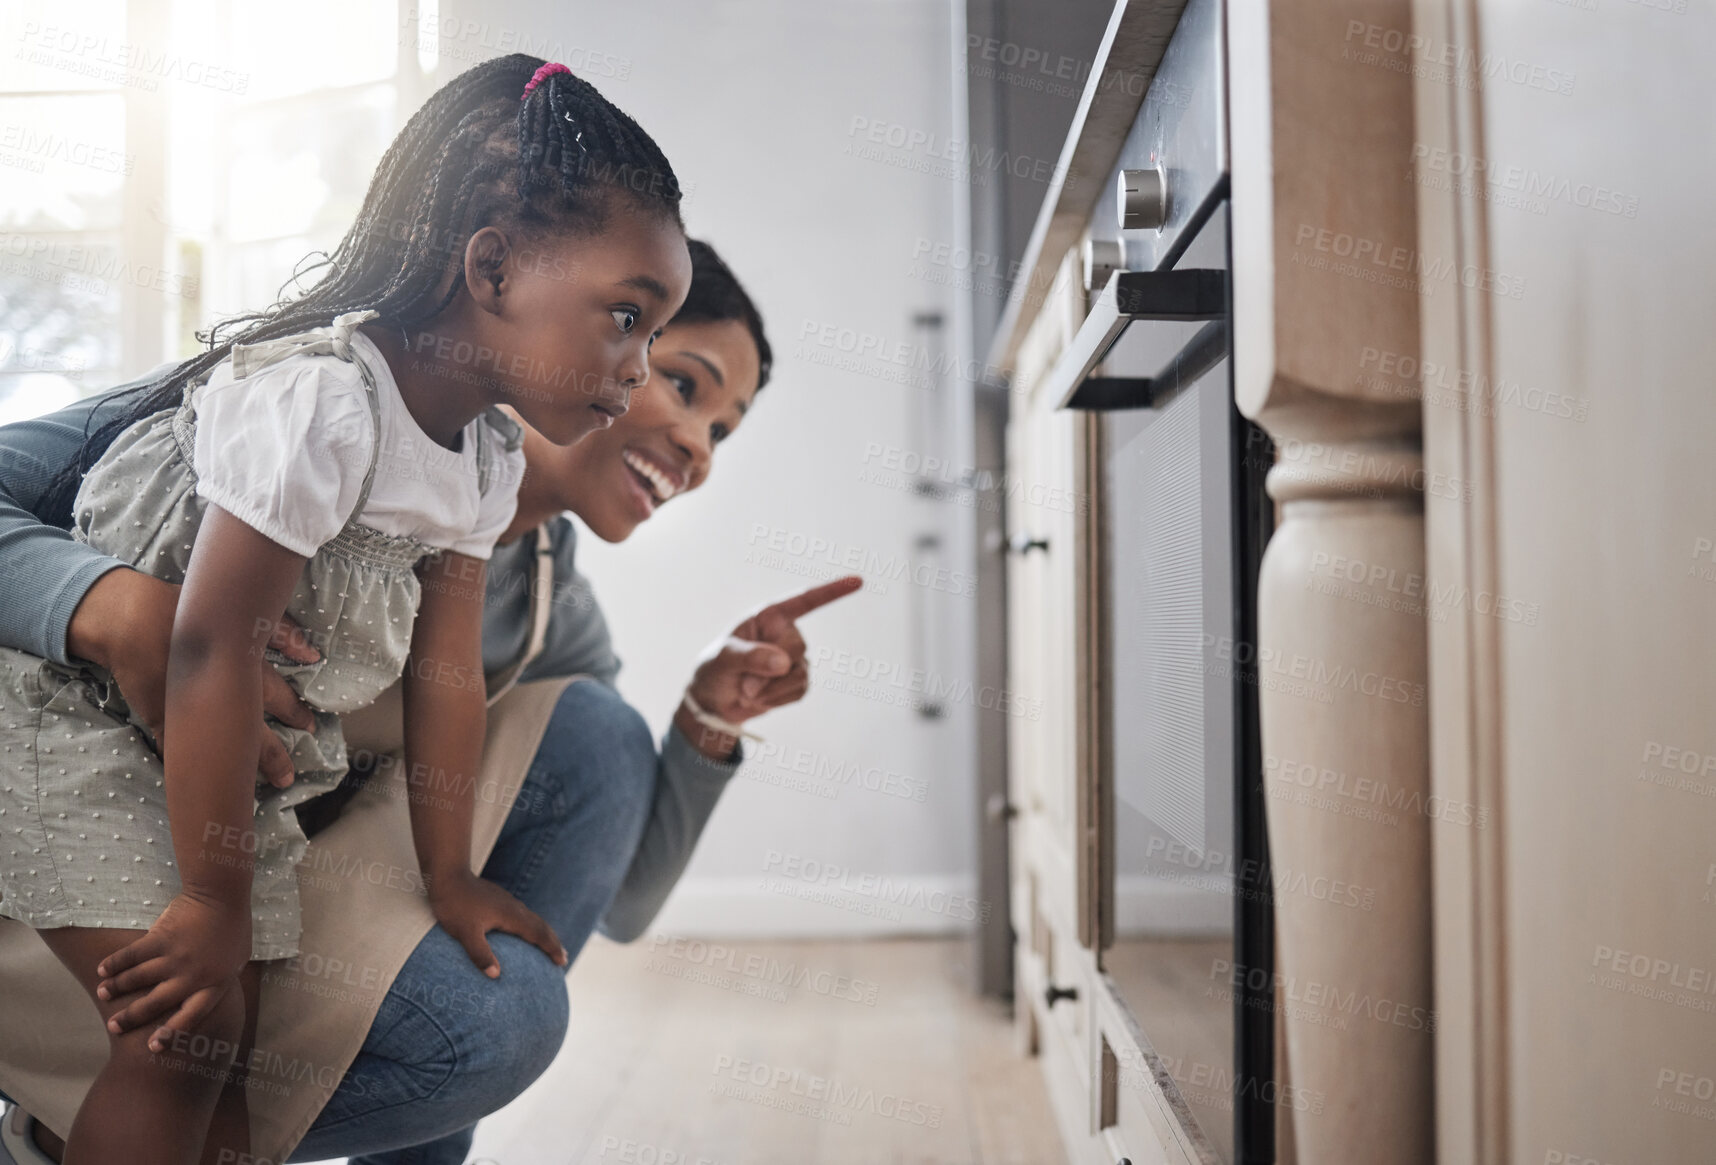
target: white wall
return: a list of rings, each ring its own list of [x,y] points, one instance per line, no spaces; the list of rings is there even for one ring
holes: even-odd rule
[[[580,559],[608,613],[624,665],[620,687],[658,729],[665,726],[700,649],[754,607],[816,581],[754,560],[756,527],[821,540],[886,564],[915,559],[913,536],[951,509],[863,479],[867,448],[888,447],[968,462],[952,449],[926,448],[917,411],[945,397],[868,372],[831,369],[805,357],[834,351],[799,338],[808,321],[911,344],[913,312],[952,309],[948,289],[910,276],[917,241],[953,242],[956,180],[923,170],[951,137],[950,12],[945,0],[875,0],[838,4],[751,0],[699,4],[463,0],[442,8],[444,21],[470,16],[488,28],[444,45],[443,78],[483,57],[518,47],[571,64],[652,133],[691,192],[684,207],[691,232],[714,242],[760,303],[777,356],[775,376],[741,431],[723,447],[709,485],[668,507],[627,543],[610,547],[585,534]],[[839,769],[886,770],[925,790],[923,802],[809,775],[796,778],[839,795],[833,799],[741,776],[732,783],[660,927],[677,932],[809,935],[964,929],[972,913],[967,900],[927,899],[931,892],[971,895],[974,853],[973,707],[958,701],[942,721],[924,721],[909,707],[816,687],[804,703],[754,722],[781,762],[756,765],[759,776],[789,780],[800,749]],[[918,662],[911,638],[912,602],[933,601],[949,684],[966,680],[973,601],[897,579],[882,593],[861,593],[805,621],[810,646],[846,650],[905,669]],[[892,910],[864,889],[827,905],[763,888],[771,850],[864,875],[883,876],[944,908]],[[887,161],[857,155],[859,117],[935,136],[933,147],[881,150]],[[793,567],[838,574],[822,556],[786,556]],[[839,674],[838,662],[813,670],[818,680]]]

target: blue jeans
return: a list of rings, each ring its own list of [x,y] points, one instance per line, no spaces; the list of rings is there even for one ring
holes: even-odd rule
[[[337,1090],[289,1160],[306,1161],[351,1156],[353,1165],[464,1165],[477,1120],[509,1103],[545,1070],[563,1043],[569,1019],[564,972],[536,948],[509,934],[488,935],[503,972],[493,981],[477,971],[461,946],[437,925],[414,949],[384,999],[363,1046]],[[606,911],[633,858],[653,801],[657,762],[656,746],[642,717],[606,685],[583,679],[565,689],[483,874],[506,888],[549,922],[574,960]]]

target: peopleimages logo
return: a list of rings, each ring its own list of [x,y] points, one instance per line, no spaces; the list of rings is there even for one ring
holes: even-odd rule
[[[40,132],[19,123],[8,123],[0,128],[0,150],[7,151],[36,164],[30,168],[40,172],[42,162],[54,161],[107,173],[117,173],[129,176],[133,171],[135,159],[133,154],[53,132]]]
[[[983,496],[962,503],[969,505],[981,504],[985,510],[997,510],[1000,500],[1019,505],[1029,505],[1056,512],[1086,514],[1090,509],[1089,494],[1018,477],[1003,471],[956,462],[947,458],[873,441],[866,443],[859,480],[900,490],[910,490],[924,483]]]
[[[1444,83],[1456,82],[1474,87],[1487,82],[1503,81],[1562,95],[1572,94],[1577,74],[1493,52],[1480,53],[1463,46],[1390,27],[1348,19],[1342,58]]]
[[[1014,177],[1048,183],[1066,177],[1055,158],[1037,158],[946,136],[933,131],[910,127],[890,121],[854,115],[849,126],[846,153],[983,186],[991,174],[1004,173]],[[890,160],[877,149],[884,146],[901,152],[907,156],[917,155],[921,164],[907,164],[899,158]],[[1067,176],[1064,186],[1070,192],[1076,185],[1076,180]]]
[[[1354,667],[1298,654],[1287,655],[1266,646],[1260,647],[1245,641],[1205,633],[1201,638],[1205,657],[1255,666],[1260,678],[1265,678],[1270,673],[1307,682],[1315,690],[1324,692],[1347,691],[1419,707],[1425,702],[1424,684],[1371,671],[1361,672]]]
[[[240,97],[246,93],[251,75],[150,45],[115,39],[104,33],[45,24],[26,20],[18,39],[23,43],[15,55],[36,64],[154,93],[163,80],[203,87]]]
[[[1486,375],[1403,354],[1367,346],[1362,348],[1354,384],[1399,397],[1421,396],[1425,403],[1493,416],[1497,408],[1505,405],[1581,423],[1588,417],[1589,401],[1505,378],[1492,379]]]
[[[435,5],[422,9],[414,5],[400,13],[401,47],[433,49],[440,56],[475,62],[497,55],[520,52],[566,64],[573,72],[583,76],[622,81],[629,80],[633,63],[629,57],[571,44],[543,32],[449,15],[443,16]]]
[[[974,358],[963,359],[951,352],[934,350],[922,343],[895,340],[831,322],[806,319],[801,322],[795,358],[875,375],[875,370],[884,367],[897,371],[901,382],[924,388],[934,388],[941,380],[952,378],[973,383],[1003,383],[1006,374],[1000,367]],[[819,350],[831,360],[818,360],[809,353]]]
[[[1314,980],[1298,981],[1292,976],[1218,958],[1212,961],[1209,978],[1236,992],[1241,990],[1311,1007],[1330,1014],[1365,1018],[1433,1035],[1437,1026],[1437,1012],[1405,1001],[1391,999],[1355,989],[1344,990],[1335,985]]]
[[[976,594],[976,575],[942,566],[932,561],[915,560],[907,555],[880,552],[855,545],[844,545],[833,539],[753,523],[746,561],[778,568],[782,557],[821,563],[829,568],[828,578],[840,573],[862,573],[870,586],[904,581],[932,590],[968,597]]]
[[[145,263],[134,264],[113,247],[102,245],[87,245],[33,235],[9,232],[0,234],[0,269],[6,273],[35,278],[105,295],[116,284],[123,284],[172,296],[190,297],[197,295],[199,284],[197,278]]]
[[[1495,189],[1547,201],[1561,201],[1576,207],[1628,218],[1637,218],[1638,196],[1597,184],[1573,180],[1520,165],[1496,163],[1482,156],[1447,150],[1420,142],[1414,145],[1411,158],[1419,172],[1445,174],[1457,179],[1471,180],[1477,189]]]
[[[814,750],[765,741],[751,753],[739,771],[742,776],[768,784],[782,784],[777,774],[800,776],[808,779],[802,784],[811,789],[827,788],[829,797],[836,797],[841,788],[852,787],[922,803],[928,798],[928,783],[923,778],[906,775],[881,766],[832,756]]]
[[[1269,795],[1321,808],[1331,808],[1351,816],[1365,816],[1358,809],[1375,806],[1398,813],[1418,815],[1459,825],[1473,825],[1481,829],[1487,824],[1488,811],[1466,802],[1426,793],[1421,789],[1393,786],[1379,779],[1365,776],[1354,778],[1344,771],[1265,754],[1265,774],[1274,779],[1265,789]],[[1298,786],[1300,790],[1349,799],[1359,805],[1347,805],[1320,797],[1312,799],[1295,798],[1287,785]],[[1396,823],[1385,814],[1380,818],[1390,824]]]
[[[875,874],[856,872],[846,867],[776,850],[768,850],[763,869],[780,877],[885,903],[947,916],[957,920],[987,922],[991,912],[991,904],[968,896],[928,889],[921,885]]]
[[[808,991],[818,996],[873,1006],[877,1000],[880,986],[877,982],[799,963],[796,959],[785,962],[771,955],[745,951],[716,942],[657,933],[650,938],[650,950],[659,960],[672,959],[707,971],[754,980],[772,987]]]
[[[1467,264],[1457,265],[1451,258],[1426,256],[1416,250],[1302,222],[1295,232],[1295,249],[1290,261],[1320,270],[1324,269],[1388,286],[1404,287],[1429,296],[1435,283],[1457,281],[1464,287],[1518,300],[1524,297],[1526,285],[1525,277]]]
[[[814,654],[813,665],[825,673],[816,678],[818,687],[891,704],[908,705],[919,702],[948,705],[967,704],[1035,721],[1042,717],[1042,699],[987,685],[975,686],[969,678],[950,678],[932,670],[902,666],[897,662],[830,648],[817,648]]]
[[[717,1057],[711,1074],[728,1077],[738,1084],[785,1093],[837,1113],[864,1113],[926,1128],[940,1128],[943,1117],[943,1106],[915,1100],[894,1092],[846,1083],[836,1078],[826,1077],[753,1060],[721,1054]]]

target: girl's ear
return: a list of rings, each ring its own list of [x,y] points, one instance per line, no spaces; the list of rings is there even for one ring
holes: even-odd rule
[[[507,259],[510,254],[510,243],[505,233],[493,226],[487,226],[473,234],[467,243],[464,258],[465,283],[467,290],[480,307],[492,311],[497,310]]]

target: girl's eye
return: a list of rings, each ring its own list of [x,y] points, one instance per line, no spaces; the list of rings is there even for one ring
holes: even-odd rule
[[[645,351],[653,349],[653,345],[662,333],[662,329],[658,329],[650,335]]]
[[[695,393],[696,383],[693,378],[678,374],[668,374],[667,378],[674,387],[686,404],[690,404]]]
[[[611,309],[610,314],[623,334],[630,335],[636,325],[638,318],[638,314],[635,310],[624,308]]]
[[[728,437],[730,432],[726,426],[721,424],[716,424],[711,427],[712,442],[719,443]]]

